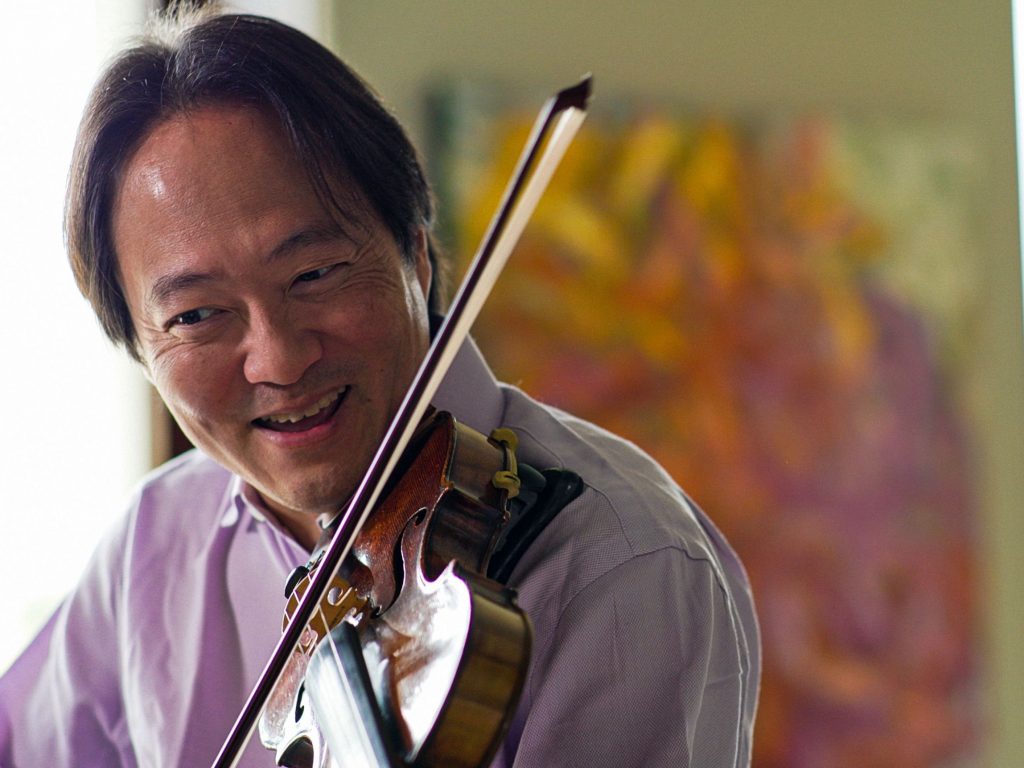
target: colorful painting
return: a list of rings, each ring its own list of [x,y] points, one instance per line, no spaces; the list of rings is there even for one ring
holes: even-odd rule
[[[590,118],[555,177],[474,332],[497,373],[544,401],[566,408],[630,438],[657,457],[725,531],[749,568],[763,632],[764,674],[753,764],[768,767],[961,765],[974,759],[979,739],[978,645],[972,452],[957,353],[968,341],[975,282],[963,264],[970,264],[972,153],[954,134],[919,126],[860,125],[827,119],[752,122],[671,114],[662,109],[625,109]],[[449,94],[438,119],[442,209],[447,215],[450,249],[472,255],[528,131],[533,116]]]

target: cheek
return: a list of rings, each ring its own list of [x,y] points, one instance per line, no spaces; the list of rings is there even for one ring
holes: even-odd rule
[[[364,347],[376,360],[377,367],[383,367],[402,378],[414,371],[421,361],[429,342],[427,315],[422,302],[416,302],[414,292],[399,292],[371,307],[369,316],[375,319],[368,323]]]
[[[232,388],[231,384],[233,377],[227,356],[197,351],[181,352],[176,351],[156,359],[150,367],[153,384],[176,417],[185,421],[194,428],[209,429],[217,416],[231,413]]]
[[[360,295],[347,297],[343,302],[318,306],[309,318],[308,327],[318,329],[324,337],[330,337],[351,350],[372,351],[375,356],[387,356],[388,352],[402,346],[411,329],[418,324],[409,318],[415,317],[407,306],[401,292],[394,291],[386,294],[367,290]]]

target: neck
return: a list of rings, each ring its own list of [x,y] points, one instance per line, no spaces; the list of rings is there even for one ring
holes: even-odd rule
[[[283,509],[269,503],[262,495],[257,493],[265,513],[276,521],[305,549],[311,553],[321,538],[322,531],[315,515]]]

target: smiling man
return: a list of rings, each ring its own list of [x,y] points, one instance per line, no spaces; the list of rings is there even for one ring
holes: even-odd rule
[[[71,267],[108,335],[139,362],[196,448],[146,477],[125,517],[102,541],[80,583],[0,683],[0,763],[4,766],[200,766],[210,764],[278,637],[284,580],[306,558],[320,533],[318,518],[339,509],[354,490],[429,343],[430,318],[443,304],[431,232],[433,205],[418,159],[400,126],[352,71],[311,39],[280,24],[256,17],[206,16],[180,22],[120,55],[100,78],[82,121],[70,179],[66,221]],[[495,380],[473,344],[466,344],[433,403],[484,435],[502,424],[518,433],[521,463],[548,471],[541,483],[579,477],[558,504],[545,509],[546,526],[504,574],[534,626],[535,643],[524,694],[493,764],[501,766],[739,766],[748,763],[759,673],[758,635],[749,588],[740,563],[715,528],[660,468],[634,446]],[[240,765],[271,766],[271,754],[251,743]]]
[[[428,346],[427,294],[432,276],[423,227],[410,233],[411,252],[404,254],[359,189],[351,183],[333,179],[331,191],[345,212],[328,210],[318,197],[279,126],[260,106],[201,105],[154,126],[125,166],[112,211],[112,233],[122,287],[137,336],[135,344],[146,370],[185,433],[215,461],[246,479],[277,518],[305,545],[313,546],[319,533],[315,515],[335,513],[366,467]]]

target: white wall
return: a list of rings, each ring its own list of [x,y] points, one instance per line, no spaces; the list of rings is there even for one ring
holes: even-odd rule
[[[92,3],[65,1],[6,5],[0,27],[0,88],[5,104],[0,116],[0,216],[0,325],[4,363],[0,377],[0,400],[4,405],[4,437],[0,451],[0,523],[4,553],[0,561],[0,612],[5,632],[0,633],[0,669],[5,668],[79,575],[100,532],[122,511],[130,488],[149,465],[149,427],[147,389],[138,371],[103,338],[91,311],[75,287],[64,253],[61,230],[64,188],[76,126],[99,61],[113,41],[136,30],[143,14],[130,3],[114,0]]]

